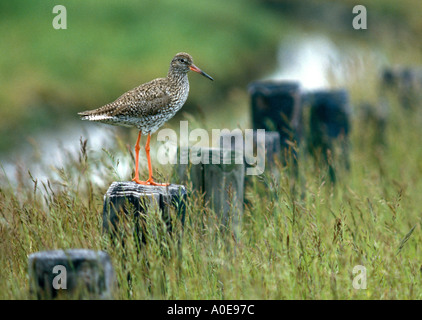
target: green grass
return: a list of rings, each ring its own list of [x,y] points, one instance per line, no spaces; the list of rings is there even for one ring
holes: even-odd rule
[[[121,299],[421,299],[421,230],[422,150],[419,146],[419,129],[422,123],[422,114],[419,110],[413,114],[404,112],[394,103],[386,133],[387,146],[381,147],[374,144],[376,132],[369,127],[358,114],[354,117],[351,154],[352,166],[350,173],[339,169],[339,183],[333,187],[326,179],[326,170],[316,167],[310,157],[300,159],[300,179],[294,182],[282,167],[279,179],[268,176],[253,179],[246,189],[246,205],[240,234],[236,239],[230,230],[221,230],[215,215],[197,194],[190,197],[187,206],[187,218],[182,238],[168,236],[156,210],[152,209],[147,213],[147,227],[151,235],[139,255],[131,231],[134,224],[128,221],[123,225],[127,245],[123,248],[118,240],[112,241],[102,233],[102,200],[107,187],[116,177],[115,171],[119,157],[127,157],[126,145],[118,140],[116,149],[106,153],[89,144],[82,144],[79,155],[69,155],[67,164],[62,168],[54,168],[48,181],[40,181],[23,171],[19,173],[18,185],[10,184],[2,174],[0,193],[0,262],[1,268],[0,299],[28,299],[27,256],[32,252],[62,248],[87,248],[109,252],[120,285],[115,297]],[[357,290],[352,287],[353,269],[357,264],[367,267],[367,290]],[[89,175],[99,169],[105,183],[94,183]],[[172,171],[168,165],[157,169],[159,176],[170,176]],[[181,222],[174,218],[176,236],[181,234]],[[132,283],[128,284],[127,273],[131,273]]]
[[[130,131],[130,138],[117,135],[115,147],[105,153],[100,146],[82,143],[79,155],[69,154],[63,167],[43,167],[49,176],[48,181],[33,176],[21,165],[13,182],[11,171],[0,173],[0,299],[28,299],[27,257],[32,252],[55,249],[80,248],[103,250],[110,255],[120,284],[115,298],[127,299],[422,299],[421,227],[422,153],[420,146],[422,115],[420,108],[405,113],[393,99],[389,113],[384,146],[377,145],[378,133],[374,122],[368,121],[357,106],[363,100],[378,103],[378,71],[371,50],[362,45],[361,55],[352,55],[346,73],[354,108],[351,141],[351,172],[339,169],[339,181],[334,187],[326,181],[327,171],[315,165],[310,157],[300,157],[300,178],[295,182],[282,167],[280,178],[254,177],[246,188],[246,201],[241,232],[237,238],[219,227],[215,215],[196,193],[189,198],[183,237],[170,239],[155,209],[147,213],[147,227],[152,235],[139,255],[131,231],[134,226],[130,221],[125,221],[126,247],[122,247],[118,239],[112,241],[102,233],[102,212],[103,196],[112,180],[129,180],[131,176],[117,177],[116,168],[128,162],[133,165],[133,156],[128,153],[128,142],[134,143],[136,132]],[[165,73],[173,51],[185,50],[193,54],[198,65],[216,78],[214,90],[202,78],[192,82],[192,104],[198,104],[195,114],[184,111],[183,118],[189,120],[189,128],[250,128],[248,97],[243,87],[257,72],[258,67],[265,68],[265,60],[252,61],[256,56],[268,56],[266,44],[273,43],[281,31],[273,27],[284,23],[251,2],[244,6],[240,1],[224,2],[224,6],[208,2],[206,11],[195,2],[162,1],[165,10],[162,16],[152,2],[130,1],[124,9],[110,1],[96,2],[71,1],[68,5],[69,27],[67,31],[54,31],[51,26],[51,1],[35,4],[16,1],[0,4],[0,32],[2,36],[0,62],[0,104],[2,136],[11,138],[12,132],[48,124],[51,120],[73,112],[81,106],[97,106],[114,98],[126,89]],[[422,61],[419,49],[408,37],[398,46],[385,30],[380,33],[382,49],[393,64]],[[353,269],[357,264],[367,267],[367,290],[353,289]],[[157,166],[155,173],[162,181],[173,175],[170,166]],[[175,234],[179,235],[182,229],[179,221],[175,218]],[[169,16],[181,18],[170,19],[170,27],[166,29],[163,24]],[[241,55],[259,47],[263,53]],[[146,176],[145,159],[141,158],[142,176]],[[298,153],[304,155],[306,145],[301,145]],[[388,2],[374,1],[374,8]],[[16,121],[24,114],[23,127]],[[220,112],[205,112],[217,106]],[[235,27],[237,33],[225,32]],[[404,14],[415,17],[416,11]],[[129,271],[133,282],[126,280]],[[204,101],[197,98],[205,92]],[[169,125],[176,127],[175,118]]]

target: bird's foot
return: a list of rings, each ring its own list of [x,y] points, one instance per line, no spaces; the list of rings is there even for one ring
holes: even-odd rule
[[[170,183],[157,183],[151,178],[146,181],[142,181],[137,178],[134,178],[131,180],[138,184],[144,185],[161,186],[165,186],[165,187],[170,185]]]
[[[155,180],[154,182],[152,178],[151,178],[146,181],[149,185],[158,186],[164,186],[166,187],[170,185],[170,183],[156,183]]]

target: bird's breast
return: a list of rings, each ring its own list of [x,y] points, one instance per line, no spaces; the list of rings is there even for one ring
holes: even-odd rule
[[[183,79],[179,86],[178,90],[175,90],[173,94],[173,101],[175,112],[177,112],[185,103],[188,97],[189,91],[189,83],[186,76],[186,79]]]

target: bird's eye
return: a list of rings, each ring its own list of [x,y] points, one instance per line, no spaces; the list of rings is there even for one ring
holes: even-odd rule
[[[183,63],[187,62],[186,61],[186,60],[182,58],[179,60]]]

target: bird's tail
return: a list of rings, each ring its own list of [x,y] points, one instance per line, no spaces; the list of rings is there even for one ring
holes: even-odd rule
[[[108,119],[109,121],[111,117],[108,115],[104,113],[98,113],[98,110],[91,110],[87,111],[79,112],[78,114],[81,118],[81,120],[95,121],[104,122],[108,122]]]
[[[81,120],[89,120],[91,112],[89,111],[85,111],[81,112],[78,112],[78,114],[81,118]]]

